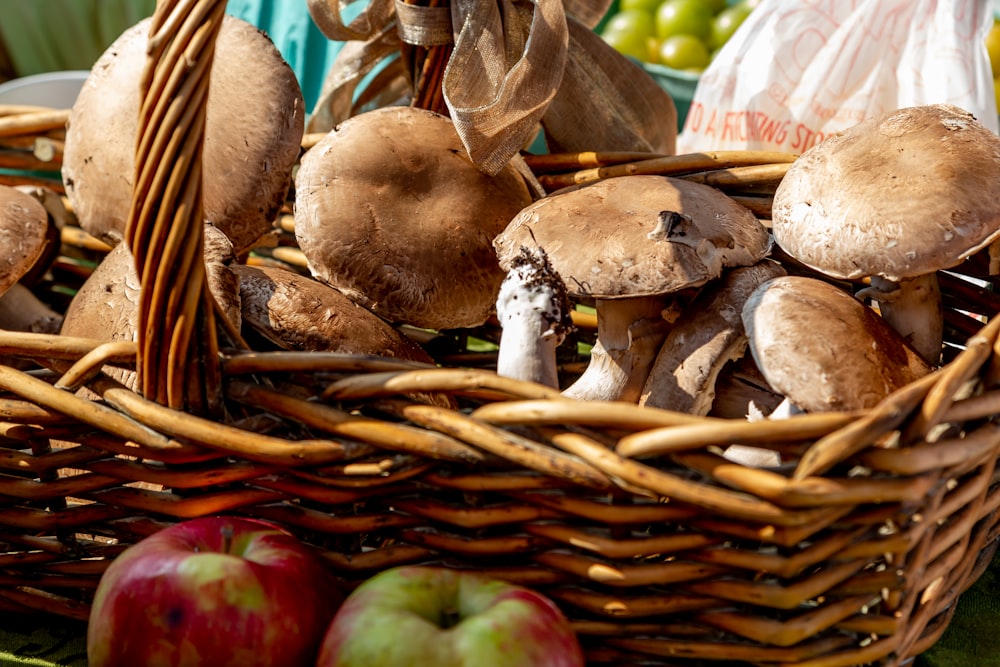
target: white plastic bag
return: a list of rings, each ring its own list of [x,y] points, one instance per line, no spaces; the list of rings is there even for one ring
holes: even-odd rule
[[[868,117],[903,107],[946,102],[968,110],[989,129],[999,132],[992,73],[983,40],[994,19],[989,0],[763,0],[728,42],[700,78],[678,143],[678,153],[712,150],[771,150],[800,153],[830,134],[847,128]]]

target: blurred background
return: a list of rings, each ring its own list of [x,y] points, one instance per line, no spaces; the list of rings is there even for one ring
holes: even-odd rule
[[[0,0],[0,85],[13,79],[56,72],[89,70],[103,52],[123,31],[154,12],[156,0]],[[226,12],[243,19],[266,31],[299,77],[307,107],[311,109],[319,94],[323,79],[338,51],[338,45],[329,41],[311,21],[305,0],[229,0]]]

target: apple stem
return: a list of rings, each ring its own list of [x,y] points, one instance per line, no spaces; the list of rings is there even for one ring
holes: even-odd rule
[[[234,534],[233,526],[228,524],[221,527],[221,529],[223,540],[223,553],[230,553]]]

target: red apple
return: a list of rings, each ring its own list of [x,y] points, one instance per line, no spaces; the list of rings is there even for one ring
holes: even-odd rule
[[[350,594],[335,616],[323,640],[316,667],[578,667],[584,665],[581,647],[567,619],[549,599],[537,592],[506,582],[486,579],[469,572],[426,566],[404,566],[383,571],[364,582]]]
[[[145,538],[123,551],[110,565],[98,583],[88,625],[87,650],[90,667],[179,666],[183,665],[312,667],[322,636],[343,597],[319,555],[291,534],[268,522],[238,517],[204,517],[175,524]]]

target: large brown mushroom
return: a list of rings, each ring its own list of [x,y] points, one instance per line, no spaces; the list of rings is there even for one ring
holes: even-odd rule
[[[350,298],[391,321],[432,329],[466,328],[483,324],[493,312],[497,292],[506,272],[499,267],[491,241],[532,198],[523,178],[511,164],[492,177],[482,172],[471,162],[451,121],[445,116],[412,107],[387,107],[359,114],[341,123],[304,154],[295,181],[295,236],[314,276],[346,293]]]
[[[956,266],[1000,236],[1000,139],[963,109],[948,105],[929,105],[901,109],[868,119],[810,148],[794,162],[776,190],[773,206],[773,232],[776,243],[794,259],[826,275],[849,280],[871,279],[871,286],[860,295],[877,300],[881,314],[932,364],[939,363],[942,346],[943,316],[936,271]]]
[[[762,259],[771,247],[767,229],[749,211],[711,186],[663,176],[638,175],[612,178],[581,187],[568,188],[541,199],[520,212],[494,242],[501,265],[508,269],[522,247],[541,247],[575,299],[593,298],[597,313],[598,333],[589,364],[583,375],[563,393],[577,399],[637,401],[675,310],[670,295],[703,285],[719,277],[726,267],[751,265]]]
[[[230,238],[239,254],[269,232],[280,205],[285,201],[291,184],[291,173],[300,152],[304,125],[304,103],[296,75],[267,35],[244,20],[226,15],[217,38],[206,108],[205,148],[203,158],[204,216]],[[92,68],[71,111],[66,134],[62,173],[66,192],[82,227],[92,235],[114,246],[122,239],[132,197],[140,98],[139,82],[145,64],[150,18],[130,27],[108,48]]]
[[[803,276],[785,276],[768,280],[751,294],[743,308],[742,315],[753,357],[766,381],[795,408],[807,412],[844,411],[871,408],[891,393],[929,373],[932,369],[903,337],[867,306],[850,294],[822,280]]]

